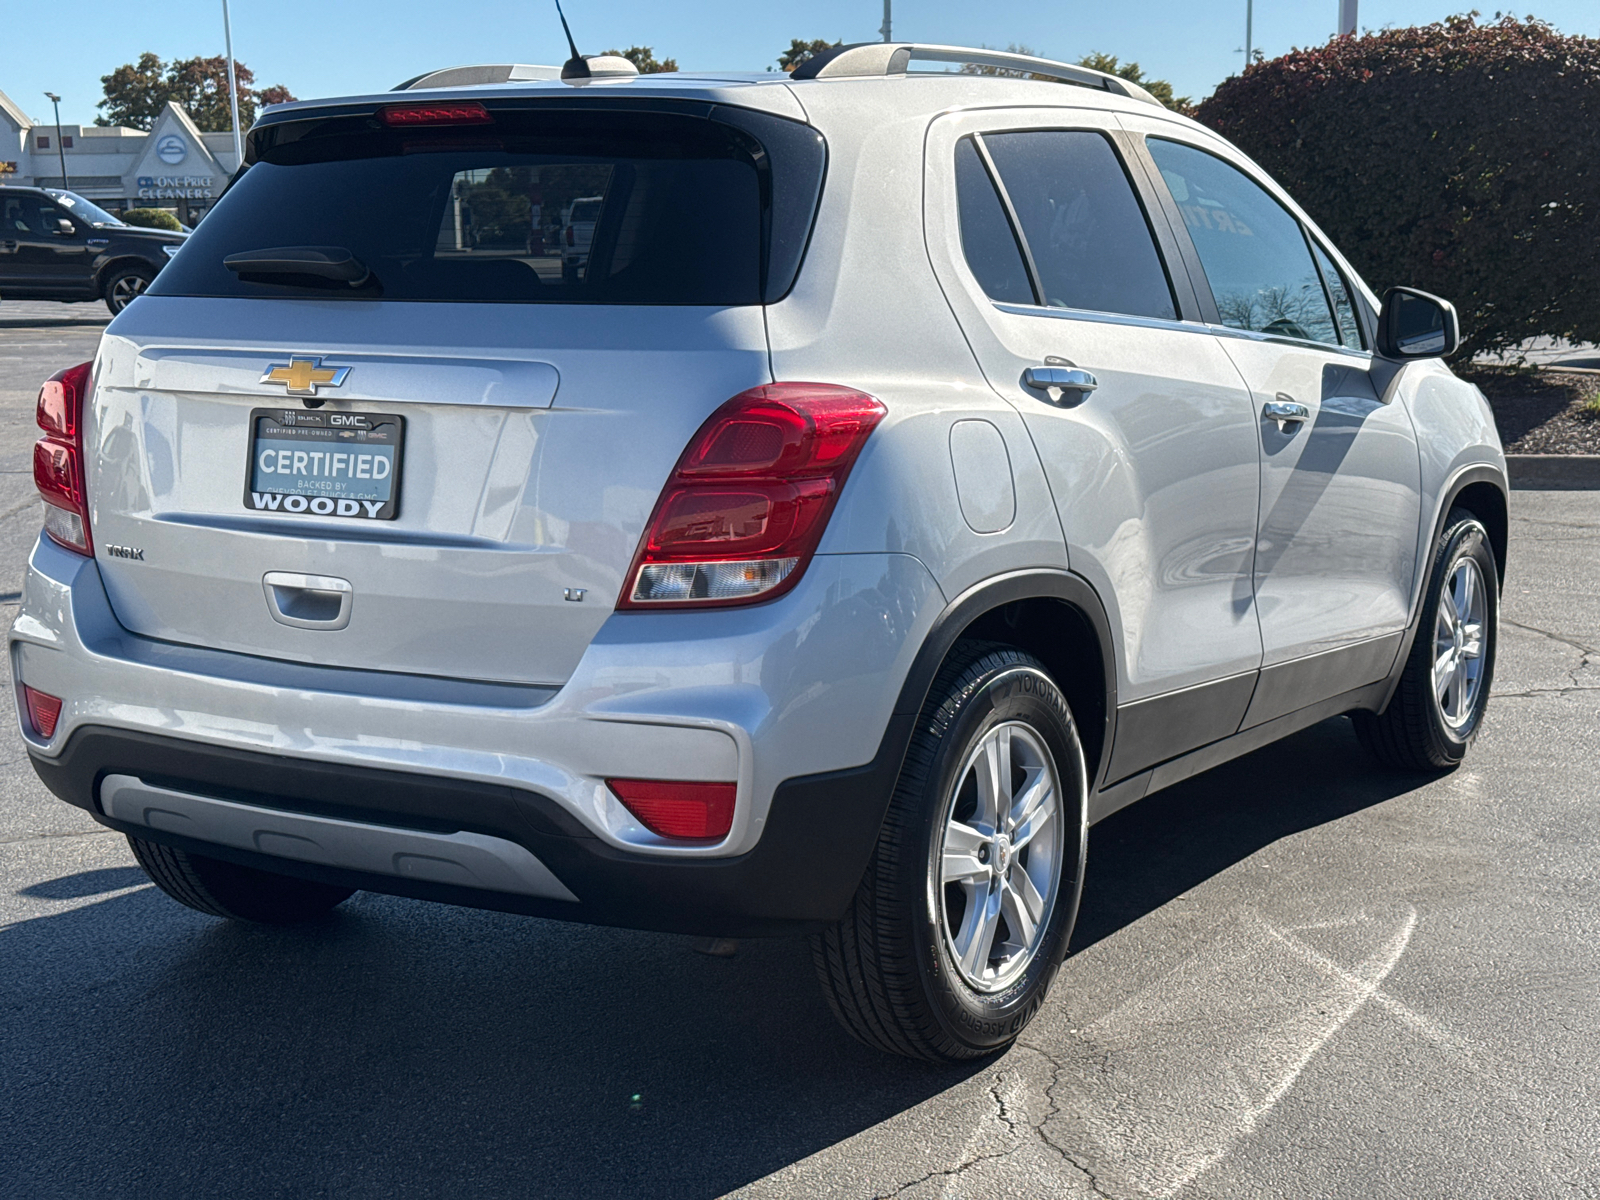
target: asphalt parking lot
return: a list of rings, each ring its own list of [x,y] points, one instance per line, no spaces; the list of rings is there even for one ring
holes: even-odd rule
[[[1001,1059],[955,1070],[887,1058],[853,1044],[827,1014],[802,941],[745,942],[733,958],[704,957],[682,938],[571,926],[361,894],[319,925],[287,931],[229,926],[179,907],[146,882],[121,839],[48,795],[32,774],[9,712],[0,727],[0,1188],[3,1196],[970,1197],[1600,1198],[1600,496],[1597,492],[1516,492],[1499,670],[1486,729],[1465,768],[1432,781],[1384,775],[1365,758],[1345,720],[1334,720],[1151,798],[1095,827],[1076,949],[1023,1042]],[[0,613],[10,620],[39,518],[30,472],[34,392],[48,372],[92,356],[104,307],[0,304]]]

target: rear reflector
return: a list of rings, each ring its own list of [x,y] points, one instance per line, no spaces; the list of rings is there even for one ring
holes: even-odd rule
[[[688,840],[714,840],[725,837],[731,827],[737,785],[730,782],[720,783],[611,779],[606,783],[634,816],[651,831],[663,837]]]
[[[493,123],[493,119],[482,104],[474,102],[455,102],[430,104],[392,105],[380,110],[380,117],[386,125],[393,127],[409,127],[451,125],[479,125]]]
[[[23,689],[29,722],[36,735],[47,742],[53,737],[58,721],[63,702],[60,698],[43,693],[24,684]]]

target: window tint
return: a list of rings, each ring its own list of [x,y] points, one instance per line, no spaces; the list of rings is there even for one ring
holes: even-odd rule
[[[802,211],[808,226],[820,183],[821,143],[812,135],[810,170],[784,145],[780,172],[755,138],[715,121],[667,114],[544,112],[523,109],[494,111],[492,125],[433,130],[383,128],[369,116],[319,118],[255,131],[259,158],[237,180],[158,279],[155,294],[371,300],[712,305],[760,304],[765,254],[792,279],[803,240],[792,227]],[[343,247],[366,266],[376,282],[365,287],[319,289],[315,278],[239,276],[224,266],[226,256],[247,251],[294,246]]]
[[[0,199],[0,229],[8,233],[22,232],[27,233],[32,231],[32,218],[37,214],[37,202],[33,197],[19,196],[7,196]]]
[[[1339,271],[1325,251],[1313,242],[1313,250],[1333,303],[1340,340],[1348,349],[1363,349],[1363,340],[1349,288]]]
[[[956,174],[962,245],[967,263],[988,297],[1003,302],[1030,305],[1037,303],[1021,253],[992,182],[971,139],[966,137],[958,143],[956,151]]]
[[[988,135],[983,137],[1018,219],[1036,268],[1047,305],[1174,320],[1177,314],[1173,295],[1146,219],[1129,180],[1109,141],[1099,133],[1078,131],[1029,131]]]
[[[1328,302],[1303,232],[1297,220],[1268,193],[1240,171],[1209,153],[1178,143],[1149,138],[1147,146],[1179,208],[1200,257],[1224,326],[1339,345]]]

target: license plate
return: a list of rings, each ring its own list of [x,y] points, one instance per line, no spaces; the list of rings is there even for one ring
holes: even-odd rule
[[[397,415],[262,408],[250,412],[250,454],[245,473],[244,506],[252,511],[390,521],[397,516],[405,419]]]

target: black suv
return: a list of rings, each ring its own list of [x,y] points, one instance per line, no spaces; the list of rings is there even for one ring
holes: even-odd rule
[[[82,301],[103,299],[114,316],[141,294],[188,234],[129,226],[75,193],[53,189],[0,186],[0,299]]]

